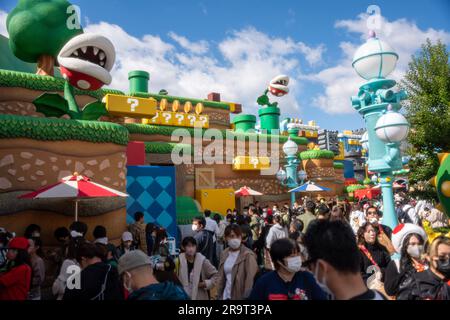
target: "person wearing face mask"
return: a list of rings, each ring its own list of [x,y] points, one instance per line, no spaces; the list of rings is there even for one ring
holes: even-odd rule
[[[432,242],[428,249],[428,254],[427,258],[429,263],[429,269],[422,272],[415,273],[412,277],[413,279],[406,289],[401,298],[405,300],[450,300],[450,238],[442,236],[439,236]]]
[[[357,234],[358,246],[360,250],[360,269],[364,280],[367,281],[374,271],[371,270],[375,267],[377,271],[377,279],[383,283],[384,273],[385,269],[391,260],[390,255],[385,247],[380,244],[378,240],[378,228],[369,222],[367,222],[360,227]]]
[[[176,263],[176,273],[183,287],[183,288],[192,300],[209,300],[210,298],[209,290],[214,287],[217,280],[218,274],[217,269],[213,266],[209,260],[205,258],[202,254],[197,252],[197,243],[193,237],[185,237],[182,242],[183,253],[181,253]]]
[[[379,228],[379,231],[385,233],[389,239],[391,239],[392,233],[392,229],[388,226],[384,225],[380,223],[382,216],[381,212],[379,211],[377,207],[373,206],[369,206],[366,211],[366,221],[369,222]]]
[[[308,259],[305,263],[313,273],[315,278],[322,290],[326,292],[330,298],[337,300],[385,300],[385,297],[378,291],[368,289],[364,281],[360,272],[360,255],[359,250],[354,238],[354,233],[349,224],[340,220],[334,221],[322,220],[318,220],[311,223],[304,236],[303,241],[308,253]]]
[[[144,300],[189,300],[189,297],[183,289],[170,281],[160,282],[154,277],[153,270],[153,266],[150,258],[145,253],[140,250],[134,250],[123,255],[119,260],[118,268],[119,276],[121,277],[123,285],[129,293],[127,300],[137,301]]]
[[[197,243],[197,250],[203,255],[211,262],[213,262],[214,252],[215,249],[213,239],[213,234],[205,229],[206,227],[206,219],[202,216],[198,216],[193,219],[192,229],[195,233],[193,237],[194,237]]]
[[[400,254],[400,259],[393,259],[388,265],[385,272],[385,280],[384,284],[386,293],[391,296],[396,296],[398,300],[403,300],[403,294],[404,290],[412,280],[412,276],[417,272],[423,272],[428,266],[423,258],[424,254],[424,246],[427,240],[427,235],[423,228],[410,223],[400,224],[393,230],[392,241],[396,251]]]
[[[227,226],[224,233],[228,248],[222,253],[218,270],[217,289],[218,299],[223,300],[241,300],[247,298],[253,286],[255,277],[259,269],[257,263],[256,256],[254,252],[246,247],[242,242],[242,232],[240,226],[236,224],[232,224]]]
[[[302,262],[299,245],[294,241],[290,239],[279,239],[272,244],[270,251],[271,258],[276,270],[264,274],[257,279],[249,297],[250,300],[327,300],[327,295],[319,286],[311,273],[306,271],[301,270]]]

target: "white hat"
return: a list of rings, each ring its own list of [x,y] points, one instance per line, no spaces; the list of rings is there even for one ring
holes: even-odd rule
[[[132,232],[125,231],[124,233],[123,231],[122,237],[122,241],[133,241],[133,237],[131,233]]]
[[[400,253],[404,240],[409,234],[415,233],[420,235],[424,241],[425,243],[427,240],[427,235],[424,229],[414,224],[410,223],[406,223],[404,224],[400,224],[393,230],[392,235],[392,243],[395,249],[398,253]]]

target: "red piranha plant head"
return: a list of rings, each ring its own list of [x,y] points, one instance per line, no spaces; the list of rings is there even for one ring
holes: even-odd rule
[[[60,69],[63,76],[70,84],[79,89],[84,90],[97,90],[105,84],[110,84],[112,79],[110,73],[115,61],[115,50],[113,44],[106,38],[100,35],[86,33],[74,37],[66,43],[60,52],[57,58]]]
[[[286,95],[289,91],[288,85],[289,83],[289,77],[285,75],[278,75],[270,81],[268,88],[269,92],[273,95],[279,97]]]

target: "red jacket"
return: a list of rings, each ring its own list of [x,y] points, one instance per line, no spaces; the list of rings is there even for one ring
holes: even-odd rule
[[[10,271],[0,274],[0,300],[26,300],[30,288],[31,280],[31,276],[32,270],[30,266],[26,264],[21,265],[13,268]]]

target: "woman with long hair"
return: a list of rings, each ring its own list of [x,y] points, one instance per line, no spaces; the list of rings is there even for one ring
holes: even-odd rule
[[[32,267],[32,281],[30,291],[28,297],[29,300],[41,300],[41,287],[45,280],[45,264],[42,258],[43,255],[42,250],[42,240],[39,238],[31,238],[27,241],[29,241],[29,245],[28,251],[30,255],[30,259]]]
[[[450,238],[442,236],[435,238],[429,247],[427,259],[429,263],[429,269],[422,272],[415,273],[412,277],[413,279],[405,290],[401,298],[407,300],[450,300]]]
[[[384,284],[386,293],[391,296],[395,296],[400,300],[404,299],[403,295],[404,289],[409,285],[413,278],[412,277],[415,273],[425,271],[428,267],[424,255],[426,247],[427,235],[423,228],[410,223],[398,225],[393,231],[392,238],[392,242],[396,252],[400,254],[400,259],[392,260],[388,265],[385,272],[385,280]]]
[[[391,260],[388,252],[385,247],[378,242],[378,228],[369,222],[365,222],[359,229],[357,234],[358,244],[360,251],[360,261],[361,273],[364,280],[367,281],[369,277],[373,274],[374,270],[376,271],[378,276],[380,276],[380,281],[383,282],[384,274],[385,269]]]
[[[7,261],[4,267],[0,272],[0,300],[26,300],[31,286],[32,270],[29,253],[28,254],[29,242],[25,237],[17,237],[10,240],[6,257]]]

